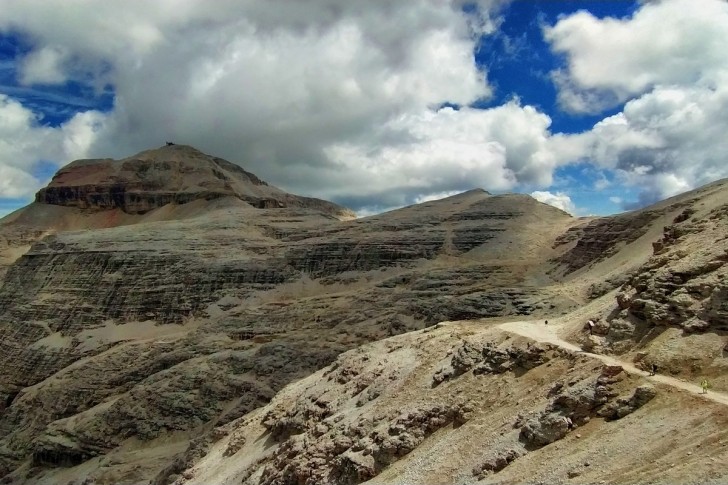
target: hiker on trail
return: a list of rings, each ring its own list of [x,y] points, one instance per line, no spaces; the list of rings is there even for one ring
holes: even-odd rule
[[[589,320],[587,323],[587,325],[589,332],[590,335],[593,335],[593,331],[594,327],[595,324],[593,320]]]
[[[708,390],[711,386],[708,380],[707,379],[703,379],[700,384],[701,387],[703,392],[701,393],[706,394]]]
[[[654,376],[657,372],[657,365],[653,363],[654,364],[651,364],[650,376]]]
[[[573,424],[572,420],[568,417],[564,417],[565,422],[567,426],[568,431],[569,430],[573,429]]]

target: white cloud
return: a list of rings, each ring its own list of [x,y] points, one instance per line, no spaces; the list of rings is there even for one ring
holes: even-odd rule
[[[568,61],[568,69],[557,74],[561,80],[561,101],[573,109],[587,111],[602,108],[605,101],[627,101],[621,112],[598,123],[589,132],[567,138],[572,147],[583,152],[581,156],[603,168],[613,171],[621,183],[639,188],[638,200],[627,207],[639,207],[723,177],[728,177],[728,166],[725,155],[728,147],[728,73],[728,3],[720,0],[666,0],[643,4],[631,19],[597,19],[584,11],[564,18],[545,32],[555,50],[564,54]]]
[[[33,188],[38,188],[38,181],[32,176],[23,170],[10,166],[0,166],[0,197],[11,198],[19,198],[29,196],[28,189],[33,190]]]
[[[33,176],[33,168],[42,160],[53,160],[59,158],[66,160],[84,157],[93,139],[93,130],[98,130],[103,120],[102,115],[92,112],[78,114],[58,128],[51,128],[40,125],[35,115],[19,103],[0,93],[0,198],[26,198],[32,195],[44,181],[38,180]]]
[[[652,90],[654,86],[667,84],[690,85],[697,83],[713,84],[728,67],[728,59],[725,54],[728,43],[728,3],[721,0],[666,0],[646,3],[630,18],[622,19],[606,18],[600,20],[584,10],[563,18],[554,27],[546,28],[543,34],[554,50],[566,56],[567,70],[556,75],[561,87],[561,100],[564,106],[575,111],[599,110],[608,104],[624,101]]]
[[[642,186],[641,202],[646,203],[728,176],[728,166],[725,162],[725,155],[728,151],[728,140],[724,134],[728,132],[728,120],[725,115],[728,105],[728,88],[724,84],[714,89],[683,86],[660,87],[626,104],[622,112],[597,124],[590,134],[592,141],[591,158],[603,166],[616,170],[622,180],[628,184]]]
[[[46,46],[32,52],[23,59],[20,68],[20,82],[25,85],[36,84],[61,84],[67,80],[63,64],[67,61],[68,54],[64,49],[52,46]]]
[[[335,199],[355,207],[403,205],[439,193],[465,190],[478,186],[495,190],[513,189],[520,184],[547,186],[560,159],[552,154],[548,116],[515,101],[490,110],[436,110],[444,102],[466,105],[491,94],[485,73],[476,66],[473,52],[479,35],[495,30],[497,23],[492,11],[504,0],[481,1],[476,13],[465,14],[462,1],[421,0],[410,2],[379,0],[365,3],[328,0],[262,2],[139,2],[88,1],[63,7],[64,23],[56,22],[57,12],[42,1],[8,1],[0,25],[20,27],[38,42],[32,55],[41,58],[51,49],[58,49],[74,62],[63,72],[67,76],[97,76],[97,84],[112,83],[116,93],[115,107],[101,125],[96,113],[67,124],[65,146],[77,144],[96,156],[124,156],[171,139],[241,163],[250,170],[288,190]],[[27,81],[51,80],[51,69],[39,69]]]
[[[380,199],[385,206],[405,205],[447,193],[458,192],[477,187],[498,191],[511,190],[521,185],[546,186],[551,184],[553,171],[559,162],[552,152],[548,129],[551,122],[549,117],[529,106],[521,106],[515,101],[487,110],[445,108],[436,112],[428,111],[402,116],[382,125],[376,137],[369,137],[357,143],[335,144],[326,149],[326,154],[338,170],[333,171],[328,186],[322,189],[324,195],[333,198],[344,198],[353,190],[348,178],[358,181],[356,191],[360,197]],[[388,145],[385,140],[398,140]]]
[[[493,32],[499,25],[494,11],[502,0],[483,0],[477,13],[464,13],[467,2],[434,0],[347,2],[324,0],[261,2],[250,0],[83,1],[58,3],[36,0],[4,0],[0,31],[22,32],[35,47],[24,61],[21,80],[29,84],[91,79],[97,89],[110,83],[116,94],[113,110],[107,114],[84,112],[57,129],[40,126],[32,112],[7,100],[0,104],[0,116],[12,118],[13,131],[0,125],[0,167],[11,167],[32,178],[34,163],[43,158],[61,163],[80,156],[123,156],[173,140],[236,161],[263,178],[295,192],[333,199],[356,208],[392,207],[478,186],[492,190],[532,190],[550,187],[555,169],[568,163],[592,163],[613,174],[595,184],[602,189],[611,180],[641,187],[640,204],[728,174],[721,154],[726,153],[728,68],[728,6],[719,0],[684,1],[674,0],[644,3],[631,19],[598,19],[582,12],[562,18],[544,33],[554,49],[565,56],[567,66],[557,74],[562,104],[574,110],[589,111],[627,100],[623,111],[579,135],[550,134],[550,117],[515,100],[493,109],[436,109],[445,102],[466,106],[491,95],[486,73],[476,67],[473,52],[480,34]]]
[[[116,93],[115,105],[101,129],[86,132],[93,156],[124,156],[171,139],[235,161],[262,177],[293,191],[321,196],[356,193],[365,180],[369,198],[387,190],[408,189],[435,191],[456,189],[443,181],[429,188],[427,172],[418,173],[421,183],[412,183],[413,170],[423,164],[442,179],[457,180],[461,163],[448,166],[454,156],[434,160],[406,160],[402,169],[391,168],[392,159],[376,163],[372,158],[366,171],[347,160],[327,157],[348,148],[379,146],[388,154],[424,154],[427,139],[415,145],[410,138],[426,128],[413,125],[428,122],[426,111],[446,102],[465,105],[491,95],[485,72],[476,67],[473,51],[479,34],[493,31],[497,23],[491,12],[502,0],[480,1],[480,10],[466,15],[462,1],[444,2],[438,0],[349,2],[331,0],[232,1],[85,1],[53,6],[38,0],[6,0],[0,20],[0,29],[18,29],[34,41],[36,49],[28,56],[23,80],[28,83],[92,77],[99,88],[110,82]],[[529,167],[520,166],[523,177],[538,178]],[[502,150],[495,142],[487,150]],[[351,168],[353,172],[343,176],[339,171]],[[63,23],[57,20],[62,9]]]
[[[414,202],[417,204],[447,198],[461,193],[461,191],[453,190],[455,191],[448,191],[437,193],[433,193],[425,195],[417,196]]]
[[[573,215],[577,214],[577,208],[569,196],[563,192],[558,192],[554,193],[547,191],[533,191],[530,195],[538,201],[555,207]]]

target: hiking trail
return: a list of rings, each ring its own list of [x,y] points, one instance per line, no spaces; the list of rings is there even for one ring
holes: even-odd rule
[[[523,336],[539,342],[554,344],[564,349],[579,352],[590,357],[598,359],[606,364],[621,366],[626,372],[644,377],[652,381],[674,387],[724,405],[728,405],[728,395],[712,391],[704,394],[700,386],[675,378],[659,374],[652,376],[647,372],[636,367],[631,363],[623,361],[611,356],[596,354],[584,351],[579,347],[560,338],[557,333],[562,325],[545,325],[542,320],[537,321],[517,321],[509,322],[498,325],[501,330]]]

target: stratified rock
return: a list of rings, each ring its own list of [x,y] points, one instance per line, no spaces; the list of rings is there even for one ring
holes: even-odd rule
[[[460,248],[473,247],[473,234],[482,230],[486,242],[513,226],[525,241],[532,225],[540,227],[552,212],[561,223],[569,223],[569,216],[524,197],[492,196],[478,190],[424,207],[418,206],[364,220],[341,222],[313,208],[255,208],[233,196],[168,205],[137,217],[152,218],[184,209],[184,218],[132,224],[91,231],[60,232],[40,240],[12,266],[0,291],[0,347],[10,362],[0,376],[0,390],[7,407],[1,419],[0,466],[9,472],[29,456],[42,468],[76,463],[80,459],[111,453],[127,438],[151,440],[169,433],[205,429],[238,418],[266,401],[283,385],[331,362],[339,352],[364,342],[420,328],[440,320],[538,311],[555,298],[537,287],[521,287],[522,273],[478,256],[462,264],[433,267],[429,263],[441,253],[448,232],[437,228],[444,225],[470,236],[455,241]],[[154,473],[162,484],[195,454],[182,453]],[[366,384],[356,400],[362,407],[378,397],[378,384]],[[94,217],[121,209],[54,207],[67,211],[84,211]],[[464,423],[467,413],[454,413],[449,419]],[[370,283],[360,285],[361,271],[369,271]],[[293,420],[288,427],[280,436],[297,432]]]
[[[652,326],[678,326],[689,332],[728,329],[727,291],[723,282],[728,274],[728,255],[724,246],[713,244],[703,244],[689,252],[679,248],[681,243],[686,241],[688,236],[710,240],[722,233],[722,224],[710,217],[684,227],[688,223],[682,222],[664,228],[662,244],[665,249],[648,260],[623,287],[617,298],[618,305],[628,313]]]
[[[620,244],[628,244],[636,240],[647,232],[650,224],[665,212],[661,210],[647,210],[604,218],[599,218],[572,229],[554,242],[556,246],[565,246],[576,239],[576,245],[554,260],[564,268],[566,273],[570,273],[616,254]]]
[[[13,483],[51,482],[77,465],[92,480],[108,483],[179,482],[197,478],[194,466],[224,438],[223,458],[238,459],[262,434],[275,449],[263,462],[248,464],[255,479],[267,483],[356,483],[371,478],[441,433],[474,427],[482,410],[511,404],[508,386],[519,386],[519,380],[544,383],[542,404],[518,423],[532,443],[545,443],[561,434],[563,417],[578,426],[615,398],[611,373],[584,384],[564,385],[549,394],[548,368],[561,365],[564,351],[554,345],[461,338],[438,374],[432,365],[418,382],[438,396],[409,402],[381,415],[373,413],[415,362],[428,359],[401,351],[396,360],[366,363],[367,352],[340,353],[364,344],[450,320],[527,315],[544,318],[582,305],[584,296],[562,290],[559,277],[608,258],[660,220],[678,210],[674,203],[613,218],[582,222],[522,194],[491,195],[481,189],[363,219],[350,220],[352,213],[332,203],[286,194],[236,166],[183,145],[144,152],[123,160],[78,161],[61,170],[33,204],[0,221],[0,273],[7,270],[0,292],[0,473]],[[621,284],[623,309],[604,322],[598,344],[604,349],[648,324],[720,330],[725,320],[724,256],[718,249],[689,252],[677,248],[708,230],[720,233],[721,211],[708,217],[697,211],[668,231],[660,254],[591,289],[592,298]],[[254,436],[239,431],[279,390],[335,361],[321,381],[337,389],[329,394],[311,393],[265,412]],[[522,450],[511,421],[505,418],[503,456],[481,456],[484,471],[495,473],[511,456],[506,450]],[[448,389],[468,381],[490,382],[493,398],[448,395]],[[125,463],[129,442],[141,450],[160,442],[170,443],[150,454],[140,451]],[[644,401],[649,391],[627,398],[626,406]],[[385,353],[398,351],[394,340]]]
[[[101,159],[93,160],[78,160],[62,168],[53,178],[49,185],[38,192],[35,201],[41,203],[90,209],[105,210],[118,208],[128,213],[142,214],[169,204],[185,204],[198,199],[212,200],[224,197],[236,197],[259,209],[271,209],[288,207],[311,208],[342,218],[354,218],[354,213],[327,201],[294,196],[269,185],[239,166],[217,157],[211,157],[187,145],[173,145],[146,151],[122,160]]]

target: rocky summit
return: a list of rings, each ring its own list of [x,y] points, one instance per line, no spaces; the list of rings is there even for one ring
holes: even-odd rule
[[[78,160],[61,169],[53,178],[50,184],[37,193],[36,202],[54,205],[103,210],[117,208],[129,214],[143,214],[171,203],[185,204],[198,199],[211,200],[226,197],[235,197],[257,208],[278,208],[289,207],[316,208],[321,212],[340,218],[353,218],[354,214],[346,209],[323,200],[294,196],[272,186],[237,165],[220,158],[209,156],[189,146],[181,145],[169,145],[160,149],[146,151],[122,160]]]
[[[80,160],[61,169],[30,205],[0,220],[0,482],[23,484],[134,484],[579,483],[726,483],[728,474],[728,183],[723,180],[638,211],[607,217],[576,218],[523,194],[492,195],[480,189],[366,218],[330,202],[287,194],[234,164],[181,144],[146,151],[122,160]]]

